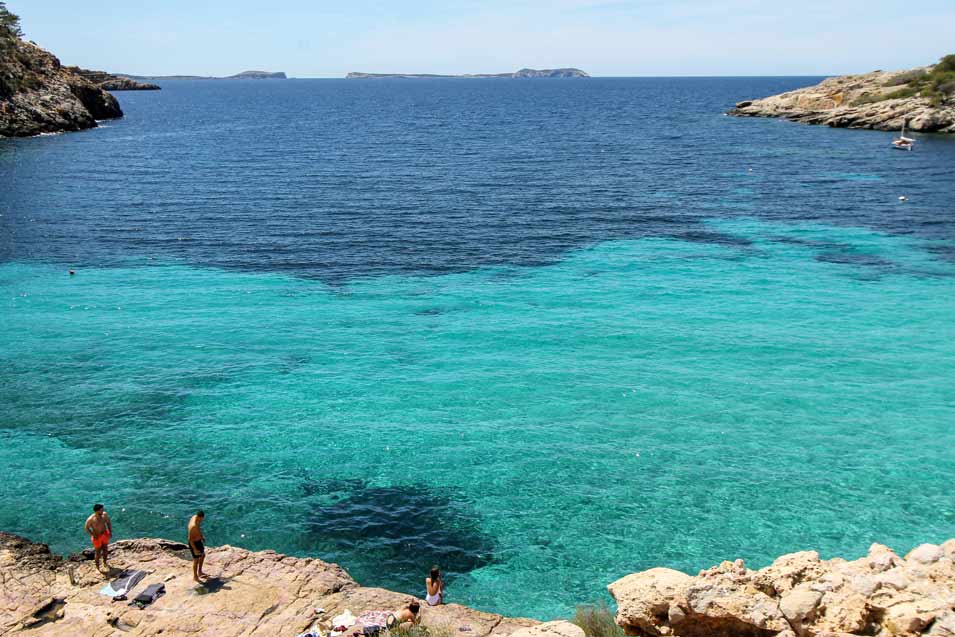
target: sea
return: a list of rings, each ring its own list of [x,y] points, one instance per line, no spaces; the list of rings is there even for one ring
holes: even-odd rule
[[[94,502],[104,502],[118,539],[148,536],[184,540],[188,516],[203,508],[209,544],[268,549],[340,563],[360,583],[421,595],[432,563],[447,573],[447,600],[505,614],[547,619],[570,616],[577,605],[609,602],[605,586],[628,573],[659,566],[693,573],[724,560],[742,558],[755,569],[798,549],[855,559],[876,541],[900,551],[955,535],[955,137],[919,135],[911,153],[891,148],[892,134],[725,116],[736,101],[815,84],[821,77],[597,78],[586,80],[412,80],[165,81],[161,91],[118,93],[126,117],[85,132],[0,142],[0,527],[70,553],[89,547],[82,525]]]

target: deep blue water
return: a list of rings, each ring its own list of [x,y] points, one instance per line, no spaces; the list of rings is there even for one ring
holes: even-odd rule
[[[634,570],[663,565],[691,571],[738,556],[757,566],[784,552],[809,548],[852,557],[877,540],[902,549],[953,535],[955,464],[955,139],[922,134],[913,153],[891,150],[889,133],[841,130],[722,115],[734,102],[814,83],[820,78],[594,79],[583,81],[166,81],[161,92],[119,93],[126,117],[89,132],[0,142],[0,376],[0,527],[49,542],[60,552],[83,548],[82,522],[92,501],[105,501],[121,536],[182,536],[186,518],[197,506],[207,510],[210,541],[317,556],[343,564],[359,581],[417,593],[432,561],[450,572],[449,599],[491,610],[549,618],[601,597],[603,585]]]

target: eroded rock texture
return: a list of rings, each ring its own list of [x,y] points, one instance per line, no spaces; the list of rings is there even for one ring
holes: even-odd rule
[[[360,587],[341,567],[317,559],[289,557],[271,551],[253,552],[229,546],[207,549],[206,572],[214,577],[206,587],[197,587],[192,580],[190,556],[187,545],[158,539],[122,540],[112,545],[110,563],[115,568],[136,568],[150,572],[132,592],[130,598],[153,582],[165,582],[167,594],[143,611],[99,594],[106,581],[95,569],[90,555],[65,559],[52,555],[47,547],[10,534],[0,533],[0,634],[33,637],[150,635],[179,636],[295,636],[311,627],[316,620],[329,619],[347,609],[357,616],[368,610],[398,609],[410,596],[377,588]],[[516,631],[539,625],[533,620],[507,618],[454,604],[423,608],[423,626],[441,626],[467,637],[506,637]],[[528,633],[524,637],[584,637],[570,628],[543,624],[543,631]],[[326,610],[317,614],[316,607]]]
[[[955,539],[940,546],[925,544],[913,550],[903,559],[884,545],[874,544],[866,557],[851,562],[839,558],[824,561],[813,551],[781,556],[771,566],[755,571],[747,569],[741,560],[725,562],[694,577],[668,569],[658,568],[626,576],[608,587],[618,604],[617,622],[630,635],[689,637],[844,637],[860,635],[880,637],[930,635],[937,637],[955,637]]]
[[[898,131],[905,121],[908,131],[955,133],[955,97],[937,104],[925,97],[911,97],[868,102],[903,88],[907,85],[896,83],[913,71],[891,72],[876,71],[868,74],[829,78],[817,85],[763,98],[740,102],[728,114],[739,116],[760,117],[777,117],[810,124],[822,124],[834,127],[859,128]]]

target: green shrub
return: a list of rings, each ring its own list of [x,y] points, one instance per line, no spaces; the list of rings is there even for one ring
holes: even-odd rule
[[[572,622],[582,629],[587,637],[625,637],[625,632],[614,620],[614,614],[604,601],[597,605],[582,605],[577,607]]]
[[[933,72],[955,72],[955,54],[950,54],[941,58],[939,62],[933,70]]]
[[[955,81],[955,54],[945,56],[928,72],[921,70],[916,70],[905,72],[886,82],[884,86],[902,86],[904,87],[881,95],[866,94],[855,100],[852,105],[862,105],[892,99],[896,99],[920,96],[927,98],[933,106],[941,106],[952,93],[951,83]]]
[[[884,86],[897,86],[923,80],[929,76],[928,72],[920,69],[905,72],[898,75],[884,83]]]

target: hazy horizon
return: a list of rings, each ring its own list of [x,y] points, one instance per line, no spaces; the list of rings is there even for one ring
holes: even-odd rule
[[[344,7],[289,0],[278,10],[245,0],[227,3],[215,0],[200,6],[180,0],[171,0],[160,6],[117,6],[100,15],[67,0],[11,1],[7,6],[21,17],[25,37],[54,52],[66,64],[138,75],[190,75],[227,76],[246,70],[282,71],[296,78],[340,78],[349,72],[455,74],[511,72],[523,67],[544,68],[576,67],[598,77],[821,76],[924,66],[953,51],[948,26],[955,21],[955,4],[930,0],[917,6],[887,1],[866,3],[855,0],[836,6],[810,0],[797,12],[748,0],[732,0],[717,7],[693,0],[676,1],[524,0],[512,3],[453,0],[445,3],[421,2],[411,7],[380,6],[367,0],[358,0]]]

